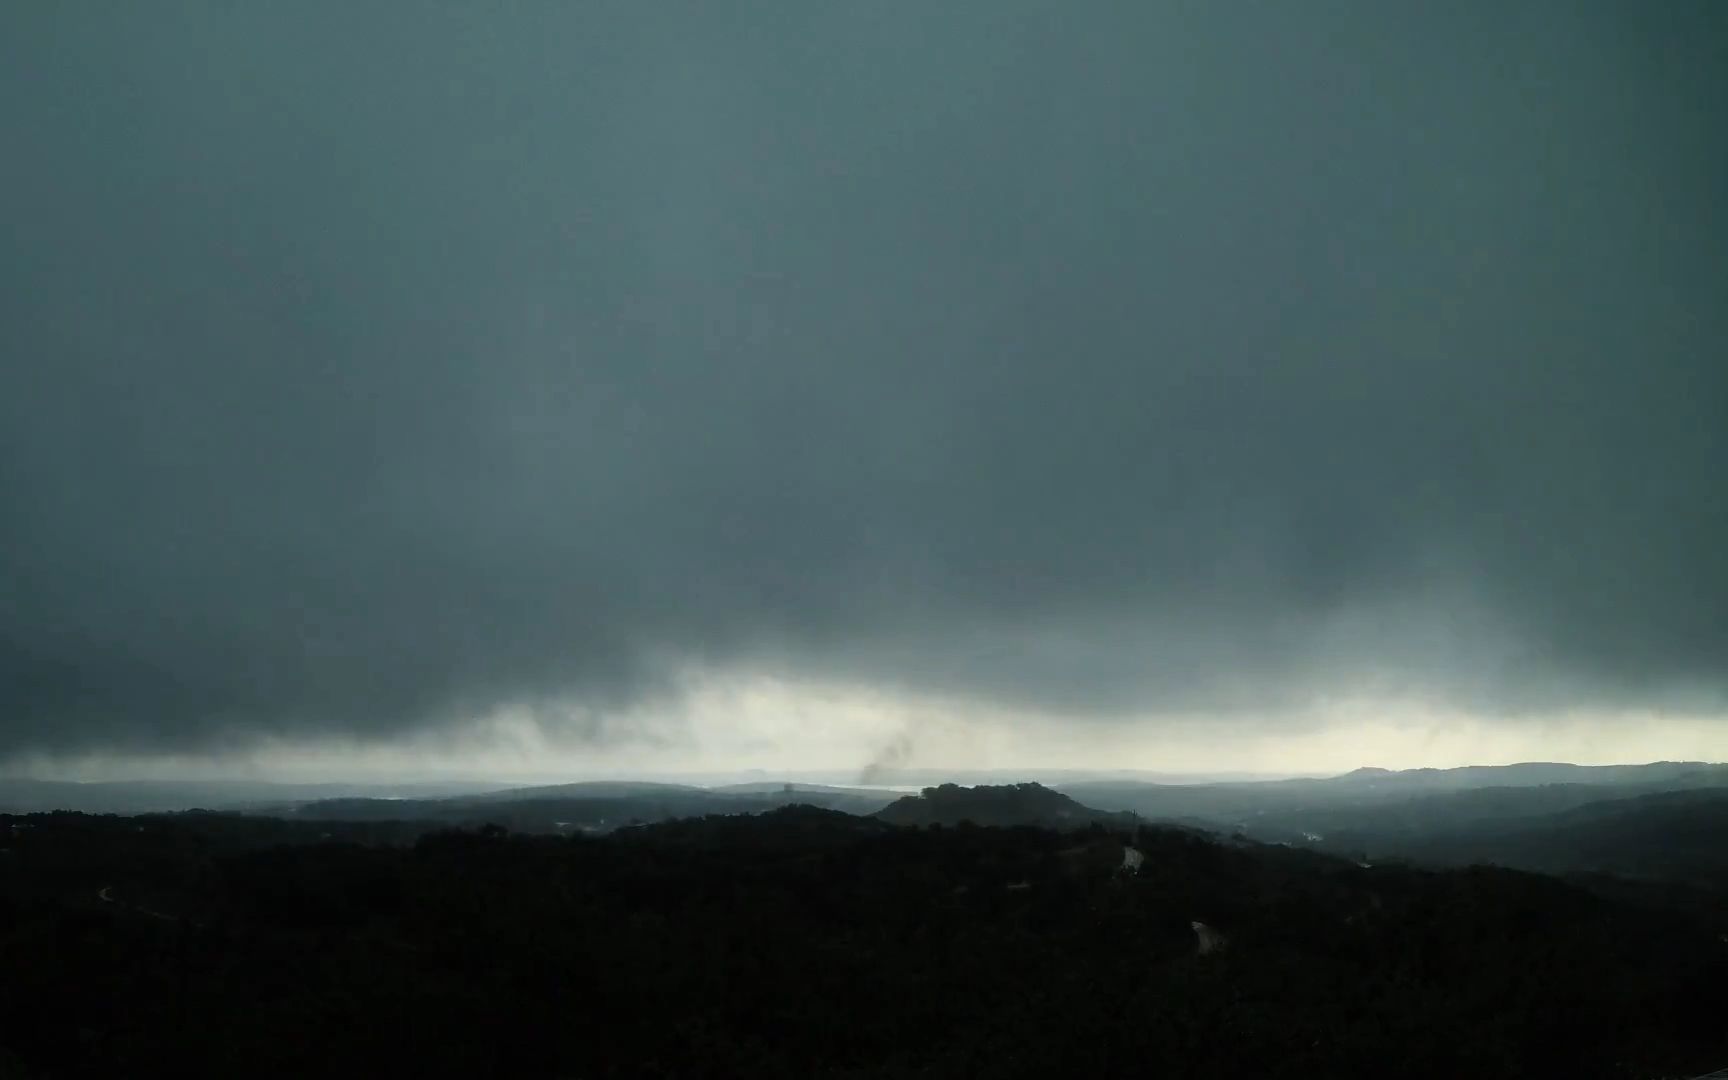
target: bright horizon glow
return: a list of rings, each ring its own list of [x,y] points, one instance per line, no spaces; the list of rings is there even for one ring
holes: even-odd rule
[[[1333,701],[1281,716],[1225,721],[1200,717],[1161,717],[1143,720],[1072,720],[960,702],[898,696],[862,688],[773,678],[694,677],[682,701],[610,716],[597,724],[587,715],[582,730],[601,732],[598,742],[586,742],[558,719],[511,709],[455,730],[387,743],[332,741],[312,745],[271,741],[210,753],[22,758],[11,772],[46,779],[245,779],[314,782],[482,779],[529,783],[611,778],[823,777],[825,782],[850,782],[889,748],[907,751],[898,765],[912,769],[1035,773],[1059,770],[1180,774],[1334,775],[1364,766],[1398,769],[1561,761],[1584,765],[1640,763],[1661,760],[1728,761],[1728,727],[1723,718],[1619,710],[1525,719],[1486,718],[1409,701]]]

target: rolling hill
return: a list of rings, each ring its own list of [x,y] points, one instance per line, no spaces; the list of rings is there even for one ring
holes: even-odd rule
[[[1033,782],[1009,785],[962,787],[950,783],[926,789],[920,794],[902,797],[876,813],[877,818],[890,824],[914,826],[973,824],[991,826],[1031,826],[1061,830],[1082,828],[1095,823],[1133,828],[1140,820],[1132,813],[1099,811],[1083,805],[1068,796]]]

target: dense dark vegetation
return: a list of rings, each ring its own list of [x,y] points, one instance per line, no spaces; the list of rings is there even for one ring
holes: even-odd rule
[[[1728,1061],[1723,1011],[1728,962],[1720,897],[1668,906],[1643,893],[1619,900],[1527,872],[1364,867],[1320,854],[1163,828],[906,827],[795,805],[756,816],[706,816],[592,836],[523,836],[495,828],[432,831],[412,824],[299,822],[212,813],[128,818],[63,814],[0,818],[0,1042],[19,1076],[501,1075],[591,1077],[1035,1076],[1061,1069],[1094,1076],[1656,1076],[1692,1074]],[[1226,947],[1201,956],[1193,921],[1223,934]],[[1145,856],[1137,874],[1120,870],[1125,842]]]

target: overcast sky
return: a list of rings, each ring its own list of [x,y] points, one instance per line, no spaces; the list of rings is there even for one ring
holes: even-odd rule
[[[0,759],[18,762],[144,761],[683,767],[865,763],[882,752],[930,764],[1456,764],[1460,758],[1728,756],[1728,9],[1718,3],[1081,2],[157,3],[10,4],[0,24]]]

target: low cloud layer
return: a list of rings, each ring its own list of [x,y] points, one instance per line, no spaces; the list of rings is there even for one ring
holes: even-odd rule
[[[1,193],[13,224],[0,279],[0,753],[220,749],[256,739],[389,738],[523,708],[606,739],[609,718],[677,695],[689,671],[759,671],[1091,721],[1206,715],[1248,725],[1339,695],[1414,697],[1492,719],[1592,708],[1721,711],[1728,684],[1728,307],[1728,19],[1714,6],[1087,5],[1083,10],[1002,1],[950,5],[650,4],[513,6],[37,5],[0,14]]]

